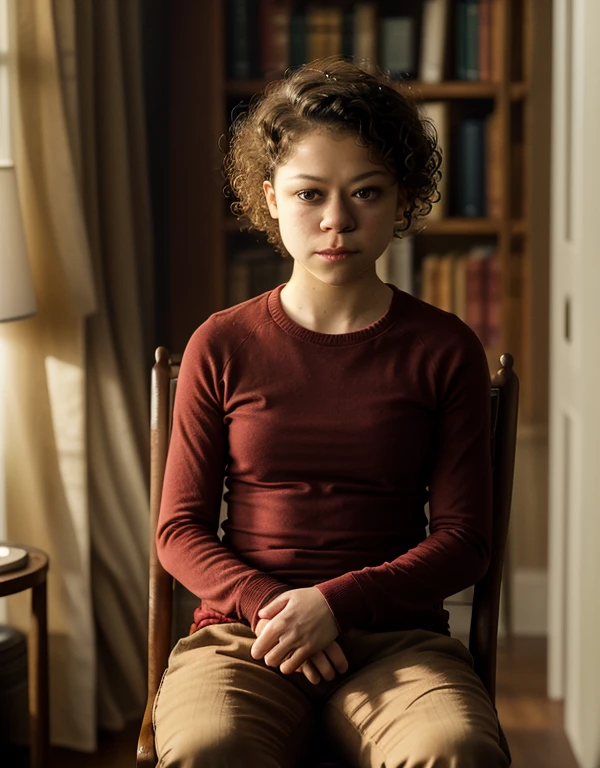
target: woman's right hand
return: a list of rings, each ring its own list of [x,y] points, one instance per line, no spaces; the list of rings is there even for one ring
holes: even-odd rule
[[[317,685],[321,680],[321,676],[328,681],[332,681],[336,675],[336,671],[343,675],[348,669],[348,662],[342,649],[335,640],[328,647],[314,654],[306,661],[302,665],[296,672],[302,672],[312,684]],[[255,633],[258,638],[262,631],[269,621],[269,619],[260,619],[256,626]]]

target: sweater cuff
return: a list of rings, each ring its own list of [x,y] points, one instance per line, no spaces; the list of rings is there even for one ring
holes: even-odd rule
[[[289,591],[291,587],[267,575],[260,575],[250,579],[245,586],[240,597],[239,610],[240,615],[247,619],[253,632],[259,620],[258,611],[280,594]]]
[[[369,616],[364,600],[363,592],[351,573],[347,573],[333,579],[314,585],[323,595],[337,623],[340,634],[354,628],[362,628],[368,626]]]

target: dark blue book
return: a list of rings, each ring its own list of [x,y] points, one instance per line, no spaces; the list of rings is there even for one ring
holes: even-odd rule
[[[307,48],[306,47],[306,31],[307,27],[305,11],[296,6],[292,13],[290,23],[290,66],[294,67],[298,67],[306,63]]]
[[[457,215],[467,217],[486,217],[485,151],[485,121],[481,119],[465,119],[459,125],[458,131],[457,206]]]
[[[467,65],[466,39],[467,41],[467,4],[466,0],[459,0],[456,5],[455,10],[455,76],[457,80],[466,80]]]
[[[479,0],[467,0],[466,6],[465,33],[466,38],[465,45],[465,79],[471,81],[478,81],[480,78],[479,55],[480,40],[479,27],[479,19],[480,13],[479,4]]]
[[[259,27],[258,0],[228,0],[227,7],[226,25],[227,43],[226,47],[227,61],[226,70],[229,78],[239,80],[248,79],[260,76],[259,49]]]

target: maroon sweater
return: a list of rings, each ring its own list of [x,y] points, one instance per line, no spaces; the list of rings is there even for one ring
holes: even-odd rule
[[[280,593],[293,588],[316,586],[324,596],[342,633],[355,626],[378,631],[419,627],[448,634],[448,616],[441,601],[482,578],[488,566],[491,534],[490,378],[485,353],[475,333],[454,315],[441,311],[395,288],[389,312],[365,329],[340,335],[316,333],[297,324],[285,314],[280,301],[281,287],[213,315],[196,330],[183,354],[157,534],[158,555],[166,570],[203,601],[195,614],[196,626],[237,620],[256,628],[258,610]],[[222,542],[217,535],[224,475],[228,510]],[[430,536],[426,536],[425,504],[429,498]]]

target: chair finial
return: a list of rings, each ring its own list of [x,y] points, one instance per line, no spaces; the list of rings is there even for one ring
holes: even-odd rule
[[[167,365],[169,364],[169,352],[165,346],[159,346],[155,351],[155,359],[156,363],[163,363]]]
[[[503,353],[500,357],[500,362],[502,369],[508,371],[512,371],[514,362],[513,356],[509,353]]]

